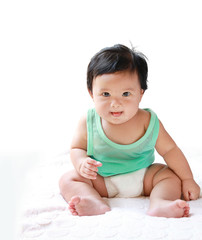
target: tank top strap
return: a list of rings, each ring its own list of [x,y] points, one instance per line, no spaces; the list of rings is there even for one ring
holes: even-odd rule
[[[94,122],[95,112],[94,114],[95,110],[93,109],[89,109],[87,115],[87,155],[92,156],[93,154],[93,131],[94,127],[93,125],[95,121]]]

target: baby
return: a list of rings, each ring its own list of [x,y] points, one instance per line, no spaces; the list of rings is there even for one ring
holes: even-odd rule
[[[150,109],[140,109],[139,105],[147,87],[147,79],[148,69],[146,60],[144,55],[119,44],[112,47],[103,49],[92,58],[89,64],[87,74],[87,85],[89,93],[94,102],[95,108],[88,111],[86,115],[81,118],[72,142],[70,156],[75,170],[65,173],[61,178],[59,183],[62,196],[68,202],[70,212],[74,215],[84,216],[89,215],[97,215],[105,213],[111,209],[104,198],[150,196],[150,202],[147,214],[151,216],[168,217],[172,217],[176,218],[189,216],[189,205],[186,201],[198,199],[201,190],[194,180],[191,170],[187,161],[182,152],[168,133],[155,113]],[[166,164],[153,164],[154,160],[154,149],[163,157]],[[184,201],[180,198],[182,193]]]

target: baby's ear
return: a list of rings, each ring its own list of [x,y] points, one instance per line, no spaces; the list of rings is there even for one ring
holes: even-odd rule
[[[141,90],[141,94],[140,92],[141,96],[140,102],[143,96],[145,91],[142,89]]]
[[[89,95],[90,93],[91,98],[93,98],[93,92],[92,91],[88,89]]]

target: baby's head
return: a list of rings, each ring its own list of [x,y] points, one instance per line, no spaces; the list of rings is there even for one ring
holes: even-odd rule
[[[88,66],[87,73],[87,85],[89,92],[92,92],[92,89],[93,81],[96,77],[100,75],[114,73],[124,71],[128,71],[132,73],[136,72],[138,76],[140,83],[141,88],[145,91],[147,88],[147,82],[148,68],[146,58],[142,53],[137,52],[134,50],[132,50],[125,46],[120,44],[117,44],[112,47],[108,47],[101,50],[92,58]]]

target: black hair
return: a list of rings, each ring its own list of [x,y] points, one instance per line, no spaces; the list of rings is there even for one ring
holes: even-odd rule
[[[113,73],[121,71],[129,71],[132,73],[136,71],[137,72],[141,87],[144,91],[147,89],[147,84],[148,68],[146,58],[143,54],[134,50],[134,48],[130,49],[124,45],[118,44],[111,47],[108,47],[101,50],[96,54],[94,55],[89,64],[87,70],[87,84],[88,90],[92,92],[93,79],[100,75],[105,74]]]

